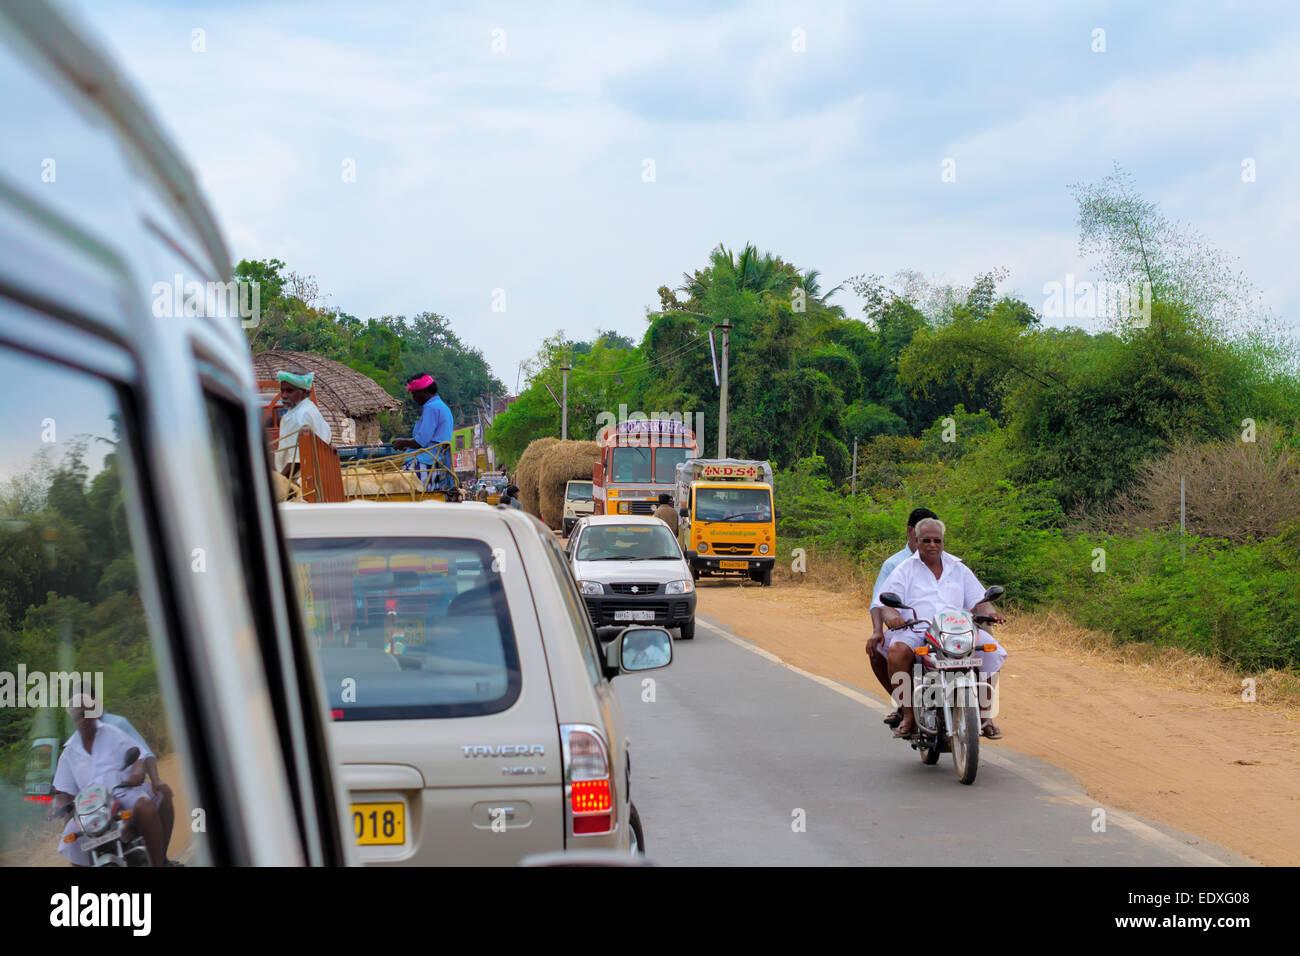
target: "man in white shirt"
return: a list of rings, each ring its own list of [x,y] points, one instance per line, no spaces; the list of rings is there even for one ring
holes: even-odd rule
[[[123,782],[127,787],[113,791],[122,807],[132,810],[131,824],[142,836],[154,866],[164,866],[171,825],[165,827],[161,811],[165,799],[170,811],[170,800],[153,788],[146,776],[145,761],[155,756],[148,747],[141,748],[135,762],[129,767],[123,767],[129,749],[141,745],[124,731],[87,715],[87,710],[94,710],[94,702],[79,694],[68,709],[77,729],[64,745],[53,781],[55,797],[50,816],[54,816],[84,788],[96,782],[111,789]],[[81,849],[77,841],[69,843],[60,840],[59,852],[74,865],[90,865],[89,853]],[[65,827],[63,835],[80,830],[80,824],[74,814]]]
[[[917,549],[916,525],[925,518],[938,518],[934,512],[925,508],[916,508],[909,514],[906,532],[906,545],[899,551],[887,558],[882,565],[875,582],[870,613],[873,624],[873,633],[866,645],[866,652],[873,672],[886,692],[892,695],[884,634],[884,606],[879,604],[879,597],[890,574],[900,563],[910,557]],[[885,718],[884,723],[896,728],[903,718],[903,710],[900,706],[896,711]]]
[[[279,439],[276,445],[275,458],[275,469],[290,478],[298,461],[299,432],[306,428],[327,443],[332,439],[331,428],[310,396],[315,373],[280,371],[276,376],[280,384],[280,400],[287,410],[279,423]]]
[[[894,569],[879,591],[897,594],[903,604],[912,608],[916,618],[933,621],[938,611],[945,607],[968,609],[978,615],[987,615],[1000,623],[1005,620],[989,602],[981,601],[986,590],[973,573],[960,560],[944,551],[945,526],[937,519],[924,519],[916,526],[918,550]],[[891,678],[910,684],[915,649],[924,642],[924,634],[918,629],[890,630],[887,652]],[[995,651],[982,653],[981,677],[995,686],[995,676],[1008,655],[999,643]],[[912,734],[916,728],[912,706],[905,706],[903,719],[894,736],[900,737]],[[987,705],[982,707],[982,734],[993,739],[1003,736],[989,715]],[[897,628],[905,622],[898,610],[880,605],[886,628]],[[980,643],[998,643],[984,631],[980,631]]]

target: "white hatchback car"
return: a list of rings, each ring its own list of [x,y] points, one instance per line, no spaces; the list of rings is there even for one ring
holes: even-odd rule
[[[596,515],[580,519],[569,539],[567,551],[573,575],[585,600],[593,625],[599,628],[639,624],[678,629],[682,640],[694,639],[696,595],[691,571],[673,533],[661,519],[651,516],[623,515]]]

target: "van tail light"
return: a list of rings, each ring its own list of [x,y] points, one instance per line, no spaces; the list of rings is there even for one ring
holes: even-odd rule
[[[573,724],[560,726],[564,766],[566,817],[568,821],[568,835],[573,836],[610,833],[616,829],[616,805],[609,748],[599,730],[592,725]]]

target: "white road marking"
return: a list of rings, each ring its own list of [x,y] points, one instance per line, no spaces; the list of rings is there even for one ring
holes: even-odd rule
[[[1157,829],[1121,810],[1104,807],[1108,824],[1113,822],[1139,838],[1166,851],[1195,866],[1224,866],[1228,864]],[[697,626],[702,626],[739,647],[882,714],[894,710],[878,700],[830,679],[788,663],[778,656],[697,617]],[[980,760],[997,766],[1019,776],[1057,799],[1077,805],[1090,811],[1099,805],[1085,793],[1080,794],[1023,766],[990,748],[983,748],[980,754]]]

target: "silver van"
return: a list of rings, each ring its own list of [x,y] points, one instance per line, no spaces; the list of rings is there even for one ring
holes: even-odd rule
[[[662,627],[627,627],[602,652],[559,545],[545,524],[517,509],[474,503],[366,503],[281,505],[304,620],[314,638],[333,721],[332,730],[361,859],[372,864],[514,865],[538,854],[592,850],[643,852],[646,840],[632,797],[632,765],[622,709],[609,681],[616,675],[664,667],[672,660],[671,637]]]
[[[341,864],[350,859],[314,662],[297,622],[257,416],[251,360],[238,315],[223,314],[216,301],[230,291],[230,255],[188,168],[141,100],[98,46],[53,5],[27,1],[0,7],[0,299],[0,695],[0,864],[45,865],[76,861],[77,842],[51,811],[98,772],[83,743],[126,738],[108,722],[131,728],[146,745],[144,796],[153,809],[130,820],[162,841],[164,863],[253,865]]]

